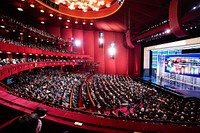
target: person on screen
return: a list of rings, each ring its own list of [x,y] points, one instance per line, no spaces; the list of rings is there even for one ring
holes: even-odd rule
[[[167,63],[167,70],[170,72],[174,71],[173,70],[174,65],[172,60],[168,60]]]

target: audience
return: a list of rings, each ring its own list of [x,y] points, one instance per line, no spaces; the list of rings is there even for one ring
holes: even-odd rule
[[[101,109],[102,107],[104,110],[104,114],[107,115],[114,115],[118,117],[135,118],[147,120],[175,121],[178,122],[184,121],[185,122],[200,122],[200,105],[199,101],[185,99],[164,91],[158,90],[151,86],[138,81],[133,81],[130,77],[122,76],[100,75],[101,74],[92,76],[92,81],[90,85],[91,92],[91,96],[92,96],[96,105],[98,112],[102,112]]]
[[[63,72],[56,70],[43,69],[45,70],[28,73],[22,73],[18,75],[18,82],[17,82],[11,86],[13,89],[12,93],[19,96],[24,97],[38,99],[44,102],[49,105],[58,106],[66,107],[70,107],[70,96],[72,96],[72,108],[80,108],[79,103],[80,98],[82,98],[83,104],[87,109],[91,107],[86,87],[88,87],[91,96],[95,104],[95,114],[105,116],[111,116],[123,118],[127,119],[153,121],[155,122],[158,121],[162,123],[169,122],[186,122],[190,123],[193,122],[200,123],[200,104],[199,100],[192,100],[183,98],[162,90],[141,82],[133,80],[128,76],[122,75],[113,75],[115,76],[97,74],[92,76],[89,80],[86,78],[87,74],[74,74],[67,72]]]

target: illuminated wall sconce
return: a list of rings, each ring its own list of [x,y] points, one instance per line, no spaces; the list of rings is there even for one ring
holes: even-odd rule
[[[80,47],[81,45],[81,40],[75,39],[73,37],[71,38],[72,44],[73,46]]]
[[[104,36],[103,32],[99,32],[99,48],[103,48],[104,40]]]
[[[111,45],[109,49],[110,58],[113,59],[114,59],[116,53],[115,44],[113,41],[110,45]]]
[[[81,41],[79,40],[75,40],[74,42],[75,46],[79,47],[80,45],[81,47]]]

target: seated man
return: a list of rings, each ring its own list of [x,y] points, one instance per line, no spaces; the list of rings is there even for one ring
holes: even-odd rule
[[[48,112],[47,110],[43,108],[38,107],[30,114],[26,114],[17,118],[15,121],[8,125],[9,126],[3,127],[5,128],[1,130],[1,133],[9,133],[7,132],[12,133],[18,132],[21,133],[37,133],[41,132],[42,124],[42,123],[41,119],[45,117],[47,112]]]

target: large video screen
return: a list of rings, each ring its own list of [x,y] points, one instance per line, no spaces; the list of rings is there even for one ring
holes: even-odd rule
[[[183,54],[181,55],[166,55],[165,58],[165,72],[167,72],[179,74],[191,76],[200,77],[200,54]]]

